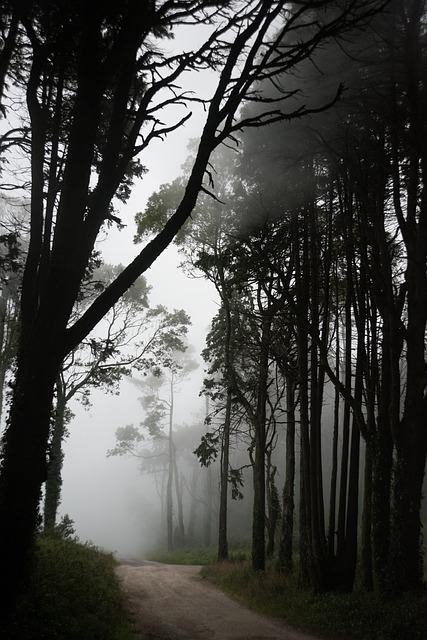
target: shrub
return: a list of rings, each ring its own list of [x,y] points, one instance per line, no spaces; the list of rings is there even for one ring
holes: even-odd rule
[[[427,636],[427,596],[406,594],[402,597],[391,600],[377,594],[358,592],[347,594],[328,593],[316,596],[299,588],[296,579],[277,572],[271,567],[265,572],[254,572],[247,561],[239,564],[233,563],[224,563],[205,567],[202,571],[202,575],[238,600],[261,613],[285,619],[289,624],[327,637],[354,640],[424,640]]]
[[[104,553],[89,545],[83,545],[74,540],[66,539],[55,536],[39,536],[34,570],[26,591],[20,599],[15,617],[8,635],[9,640],[131,640],[132,636],[128,617],[125,611],[118,581],[114,573],[115,562],[112,556]]]

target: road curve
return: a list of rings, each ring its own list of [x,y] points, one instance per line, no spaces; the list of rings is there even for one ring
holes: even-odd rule
[[[141,566],[126,564],[119,565],[117,570],[128,605],[134,619],[138,640],[316,640],[313,637],[291,629],[280,622],[262,616],[250,611],[228,597],[208,582],[199,576],[200,567],[145,563]]]

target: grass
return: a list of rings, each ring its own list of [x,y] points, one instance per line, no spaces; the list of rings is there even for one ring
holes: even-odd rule
[[[42,536],[38,539],[35,569],[26,593],[21,598],[12,627],[7,636],[8,640],[131,640],[135,637],[132,633],[129,619],[124,607],[118,581],[114,573],[115,562],[112,556],[104,553],[89,545],[82,545],[75,541]]]
[[[331,593],[315,596],[311,593],[301,590],[293,579],[278,573],[272,569],[268,569],[264,574],[252,571],[248,562],[238,563],[223,563],[205,567],[201,574],[234,598],[260,613],[283,619],[292,626],[319,634],[325,638],[353,640],[420,640],[427,639],[427,596],[413,596],[409,595],[393,600],[369,593],[335,594]]]
[[[217,548],[213,546],[212,547],[190,548],[179,549],[169,552],[161,549],[152,551],[146,555],[146,559],[166,564],[189,565],[213,565],[217,560]],[[240,562],[250,558],[250,551],[243,548],[230,551],[230,562]]]

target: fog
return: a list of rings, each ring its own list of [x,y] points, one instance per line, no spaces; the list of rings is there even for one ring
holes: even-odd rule
[[[95,391],[92,396],[92,407],[87,412],[75,401],[72,406],[75,416],[69,427],[69,436],[65,444],[65,460],[63,474],[63,491],[60,514],[68,513],[75,523],[78,536],[117,553],[121,556],[133,556],[156,543],[157,531],[152,520],[158,518],[159,502],[152,482],[145,476],[140,476],[137,459],[123,457],[106,457],[107,450],[114,446],[116,429],[127,424],[139,424],[144,414],[138,399],[142,392],[124,379],[118,396]],[[190,315],[193,323],[189,333],[189,343],[194,346],[199,368],[191,374],[190,379],[180,384],[180,390],[176,395],[176,424],[192,422],[193,416],[203,411],[204,401],[199,396],[203,374],[203,362],[199,354],[204,345],[206,329],[216,309],[215,290],[206,280],[187,278],[179,268],[180,260],[176,250],[173,246],[164,254],[147,274],[147,281],[153,286],[149,299],[153,304],[162,303],[171,308],[184,308]],[[114,254],[118,251],[115,244]]]
[[[240,143],[232,134],[244,129],[240,157],[221,147],[212,152],[208,170],[210,192],[198,184],[199,204],[192,202],[185,256],[172,243],[145,273],[150,309],[161,304],[169,311],[184,310],[192,321],[185,339],[198,365],[174,389],[172,367],[162,362],[164,344],[151,351],[142,370],[129,365],[134,381],[118,367],[119,385],[108,392],[108,376],[88,392],[89,404],[73,399],[68,407],[74,415],[67,426],[59,517],[70,516],[78,538],[112,552],[120,559],[141,559],[154,550],[214,545],[219,530],[219,559],[228,558],[228,548],[252,543],[253,568],[264,570],[267,532],[267,556],[280,555],[281,568],[291,569],[295,531],[302,545],[313,544],[313,554],[298,553],[303,574],[310,566],[312,584],[352,590],[355,578],[359,525],[364,529],[367,584],[373,580],[373,548],[382,546],[373,515],[385,494],[389,502],[399,497],[392,478],[400,473],[398,440],[381,445],[388,457],[386,474],[378,471],[376,436],[382,432],[385,409],[397,391],[408,388],[403,337],[392,374],[387,374],[387,346],[395,337],[384,317],[375,283],[384,274],[374,258],[386,247],[390,292],[403,290],[405,259],[399,216],[390,224],[392,202],[386,194],[390,184],[399,195],[400,170],[387,178],[377,195],[382,204],[382,224],[367,215],[372,204],[365,191],[376,179],[369,153],[376,159],[378,141],[370,129],[382,108],[377,95],[369,119],[359,103],[360,88],[370,92],[369,61],[355,60],[333,43],[315,52],[316,62],[306,59],[285,78],[289,112],[278,119],[287,121],[290,112],[303,117],[262,128],[256,105],[280,102],[283,91],[278,85],[248,97],[241,123],[228,131],[228,141]],[[144,222],[152,232],[167,209],[173,210],[179,182],[162,191],[155,223],[152,209],[137,230],[135,219],[160,187],[182,176],[184,163],[201,133],[206,116],[200,102],[189,102],[193,116],[164,139],[154,139],[140,159],[147,172],[136,181],[126,205],[113,203],[121,224],[105,229],[96,245],[106,265],[128,265],[141,250],[133,238],[144,235]],[[163,365],[172,378],[157,399],[157,424],[149,423],[148,403],[136,381],[150,372],[159,380]],[[214,71],[185,74],[182,89],[208,101],[217,79]],[[195,49],[206,36],[205,28],[181,27],[168,45],[170,52]],[[178,100],[163,113],[165,127],[173,127],[185,114],[184,105]],[[390,425],[404,424],[404,399],[390,408]],[[118,430],[134,425],[136,436],[128,450],[118,438]],[[342,75],[347,82],[346,99],[334,104],[333,97]],[[206,417],[210,401],[200,394],[209,367],[205,393],[212,398],[212,430]],[[88,343],[88,352],[114,350],[114,340],[102,347]],[[61,373],[57,381],[55,422],[59,417]],[[390,115],[390,140],[402,135]],[[209,334],[209,365],[204,364],[201,354]],[[405,519],[398,508],[392,515],[404,530]],[[195,278],[180,263],[193,259]],[[93,333],[98,339],[106,327],[103,319]],[[364,230],[378,223],[378,228],[368,239]],[[280,520],[280,542],[289,545],[274,548]],[[348,47],[355,52],[366,43],[363,39]],[[56,461],[51,437],[49,459]],[[197,256],[189,256],[190,246],[197,246]],[[399,376],[400,390],[392,381]],[[368,35],[370,47],[377,38]],[[141,302],[140,317],[147,313]],[[300,110],[302,97],[308,106]]]
[[[157,543],[159,503],[153,484],[147,476],[140,476],[137,459],[108,457],[106,452],[114,446],[116,429],[127,424],[138,424],[142,418],[142,407],[138,400],[141,391],[124,379],[118,396],[107,395],[99,391],[92,392],[90,410],[84,410],[75,400],[70,407],[75,415],[69,427],[69,434],[64,447],[65,454],[62,497],[59,515],[68,514],[74,522],[77,534],[82,541],[88,540],[121,556],[134,556]],[[171,309],[183,309],[190,315],[192,323],[188,336],[189,344],[194,347],[199,366],[189,379],[182,383],[176,397],[175,424],[191,423],[193,416],[203,411],[204,401],[199,397],[203,376],[203,363],[199,354],[205,345],[206,331],[217,309],[217,295],[213,285],[202,278],[189,278],[179,266],[182,261],[175,246],[170,246],[144,275],[152,288],[149,297],[150,305],[162,304]],[[200,135],[205,117],[200,105],[194,105],[192,118],[164,141],[154,141],[141,159],[148,171],[141,181],[137,181],[128,202],[120,211],[121,220],[125,226],[124,230],[111,229],[99,245],[105,262],[113,264],[127,264],[141,248],[132,242],[136,230],[134,220],[135,213],[143,209],[148,198],[161,184],[171,181],[180,173],[180,169],[188,154],[187,146],[190,140]],[[207,97],[212,84],[213,72],[186,75],[187,88]],[[203,38],[205,29],[201,27],[196,35],[194,29],[181,27],[170,46],[190,48]],[[157,528],[153,526],[153,518],[156,522]]]

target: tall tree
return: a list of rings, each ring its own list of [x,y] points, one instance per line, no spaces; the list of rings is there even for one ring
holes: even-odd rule
[[[257,126],[291,116],[280,108],[287,92],[273,105],[258,95],[253,84],[264,78],[272,78],[310,55],[319,42],[340,32],[378,8],[377,0],[324,1],[325,12],[315,21],[310,20],[313,3],[291,6],[284,2],[208,3],[191,0],[180,2],[119,2],[113,6],[97,0],[90,5],[25,2],[8,5],[11,36],[17,24],[24,46],[14,47],[15,36],[3,53],[2,81],[8,74],[22,82],[31,129],[31,234],[21,293],[21,329],[14,389],[8,428],[4,438],[0,485],[0,514],[3,524],[0,534],[0,547],[9,550],[2,572],[8,595],[1,605],[7,610],[30,563],[40,490],[46,475],[46,457],[53,392],[62,361],[87,335],[141,273],[147,269],[172,240],[192,212],[213,150],[246,126]],[[178,208],[162,230],[70,327],[71,314],[101,226],[117,221],[112,209],[113,198],[126,199],[133,178],[142,172],[136,158],[154,139],[164,136],[186,120],[188,113],[168,125],[161,124],[161,110],[190,101],[192,97],[175,88],[183,71],[211,67],[218,69],[218,82],[208,106],[206,122],[185,192]],[[210,36],[196,51],[164,56],[152,39],[170,36],[173,29],[182,22],[214,25]],[[254,100],[261,108],[255,115],[239,117],[238,110],[243,100]],[[288,44],[287,37],[297,32],[302,35]],[[28,68],[28,73],[19,78],[16,69]],[[308,110],[299,106],[298,115]]]

